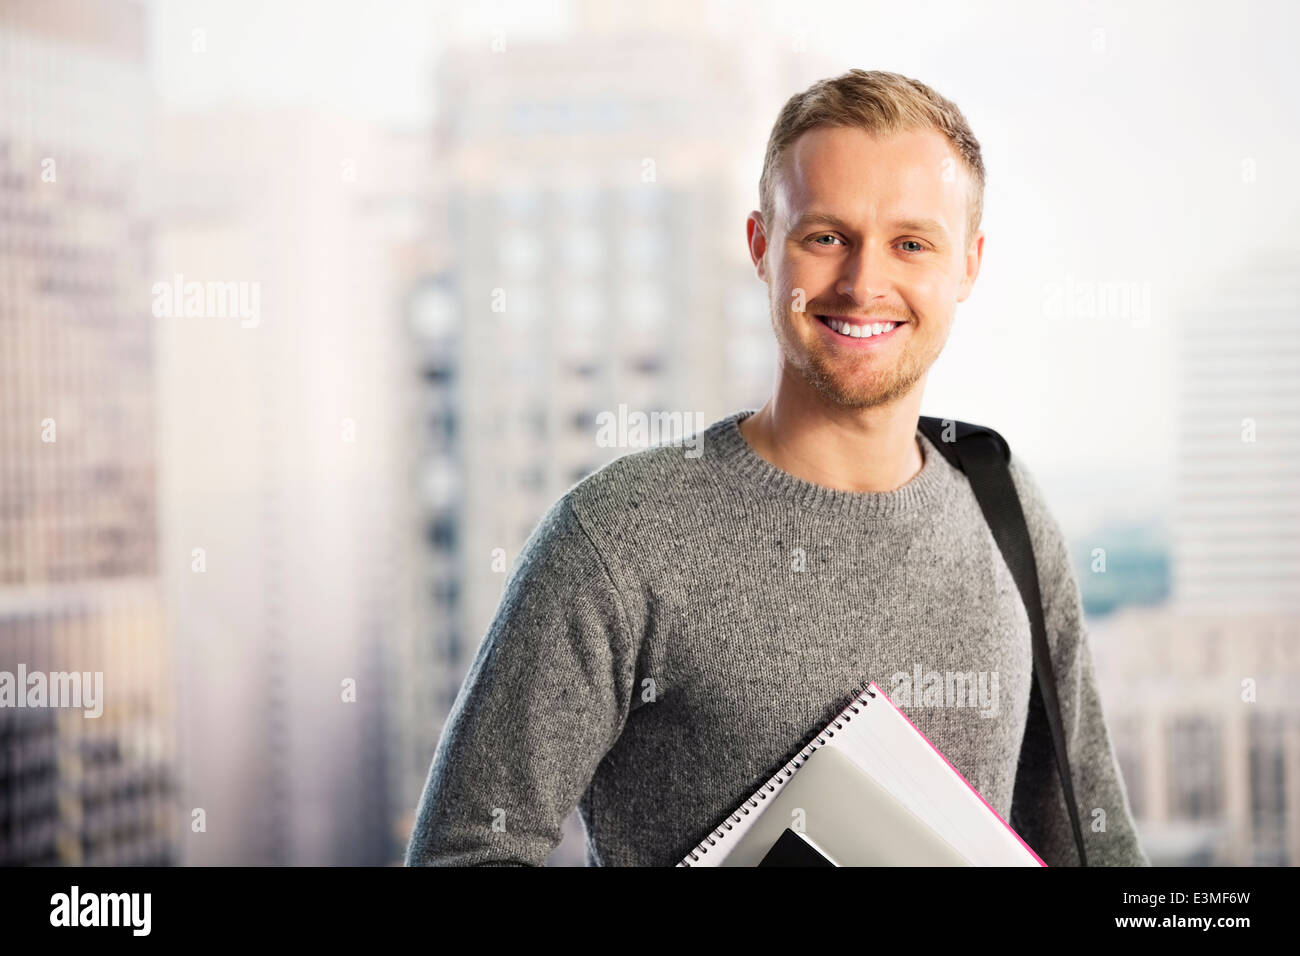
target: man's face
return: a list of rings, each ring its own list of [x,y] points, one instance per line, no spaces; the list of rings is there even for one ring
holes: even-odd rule
[[[769,290],[772,321],[788,374],[795,373],[827,400],[843,407],[860,408],[887,404],[907,394],[921,381],[945,344],[957,302],[966,300],[978,271],[984,242],[982,231],[966,242],[969,175],[946,139],[935,130],[911,131],[878,138],[855,128],[825,127],[807,131],[787,149],[773,187],[773,223],[751,213],[748,226],[751,254]],[[824,319],[848,321],[860,329],[869,324],[898,322],[892,331],[868,337],[848,337],[830,327]]]

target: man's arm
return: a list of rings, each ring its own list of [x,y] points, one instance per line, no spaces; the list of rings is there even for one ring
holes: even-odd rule
[[[517,559],[497,610],[454,703],[433,758],[406,855],[406,865],[542,865],[562,837],[562,824],[584,793],[598,765],[621,732],[629,710],[634,682],[635,650],[628,621],[605,564],[574,513],[568,495],[548,510]]]
[[[1052,656],[1073,783],[1088,866],[1150,866],[1149,860],[1141,848],[1126,791],[1104,717],[1090,644],[1087,635],[1079,587],[1071,567],[1063,535],[1048,509],[1039,488],[1024,465],[1012,455],[1012,472],[1033,542],[1044,607],[1045,625]],[[1021,824],[1022,834],[1049,866],[1078,865],[1078,856],[1059,774],[1044,723],[1040,728],[1045,749],[1032,788],[1017,787],[1013,817]]]

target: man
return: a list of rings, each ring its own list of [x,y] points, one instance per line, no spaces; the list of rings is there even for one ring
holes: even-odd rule
[[[1030,753],[1016,786],[1033,679],[1029,617],[964,475],[950,466],[917,429],[925,380],[948,335],[956,304],[967,299],[981,266],[983,168],[979,146],[958,109],[924,85],[894,74],[853,70],[790,98],[772,131],[760,184],[761,208],[750,215],[746,232],[758,276],[766,283],[780,356],[775,392],[760,410],[736,412],[708,427],[698,457],[668,446],[627,454],[570,489],[543,518],[515,563],[499,608],[453,708],[435,755],[407,854],[408,864],[544,864],[575,804],[584,821],[591,865],[673,865],[761,785],[843,706],[859,683],[873,679],[1049,866],[1078,863],[1067,811],[1049,752]],[[1089,864],[1146,866],[1104,720],[1079,600],[1061,533],[1023,464],[1013,457],[1012,472],[1031,533]],[[975,678],[981,692],[965,702],[944,692],[954,677]]]

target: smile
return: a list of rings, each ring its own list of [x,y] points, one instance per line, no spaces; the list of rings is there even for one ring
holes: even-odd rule
[[[875,322],[866,322],[834,316],[816,315],[818,322],[836,338],[848,343],[876,344],[893,337],[898,327],[908,323],[895,321]]]

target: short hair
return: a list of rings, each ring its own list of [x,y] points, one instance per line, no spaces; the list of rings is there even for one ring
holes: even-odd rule
[[[967,244],[977,232],[982,218],[985,172],[979,145],[959,107],[921,82],[895,73],[852,69],[836,77],[819,80],[804,91],[791,96],[780,112],[769,138],[759,185],[760,207],[765,223],[772,224],[774,182],[782,155],[804,132],[817,127],[848,127],[861,129],[874,136],[930,128],[946,136],[971,176],[971,189],[968,197]]]

